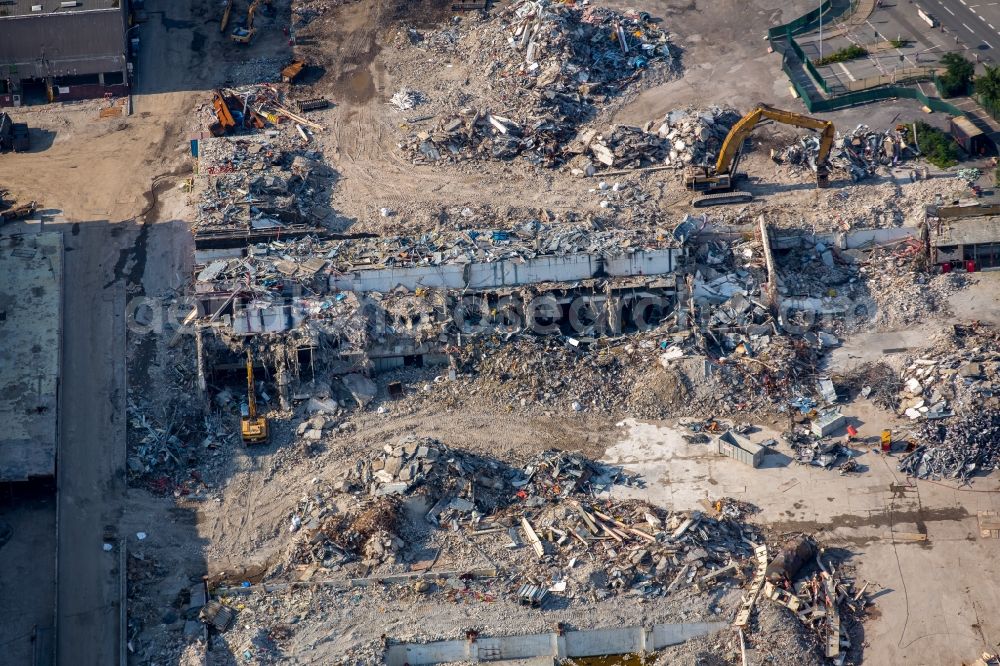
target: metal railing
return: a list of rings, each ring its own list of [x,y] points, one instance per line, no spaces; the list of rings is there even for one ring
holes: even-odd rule
[[[916,82],[922,80],[932,80],[938,72],[937,68],[931,67],[911,67],[894,70],[891,74],[875,76],[848,82],[845,87],[850,92],[855,92],[883,86]]]

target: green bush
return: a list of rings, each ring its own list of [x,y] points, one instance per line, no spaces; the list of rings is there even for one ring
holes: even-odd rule
[[[867,49],[855,44],[851,45],[822,58],[817,59],[813,61],[814,65],[819,66],[856,59],[868,55]]]
[[[909,39],[899,38],[890,40],[890,43],[893,47],[898,49],[907,47],[910,43]]]
[[[940,168],[948,168],[958,163],[959,152],[955,141],[950,135],[937,128],[920,121],[916,123],[918,136],[917,136],[919,147],[923,156],[932,164]],[[912,141],[910,134],[910,127],[907,125],[907,140]]]

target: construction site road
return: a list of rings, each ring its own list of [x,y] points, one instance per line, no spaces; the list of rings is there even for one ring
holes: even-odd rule
[[[125,381],[124,336],[125,293],[123,283],[113,276],[118,254],[114,246],[115,229],[105,221],[75,224],[65,236],[66,245],[61,436],[58,450],[57,605],[57,663],[66,666],[82,664],[119,664],[120,633],[123,545],[115,530],[122,516],[125,485]]]

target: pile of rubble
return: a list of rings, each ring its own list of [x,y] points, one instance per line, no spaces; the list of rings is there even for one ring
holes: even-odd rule
[[[899,461],[899,469],[911,476],[923,479],[958,479],[967,484],[973,476],[985,474],[1000,468],[1000,411],[993,409],[980,412],[967,413],[953,418],[944,423],[925,422],[917,430],[915,434],[922,443]]]
[[[605,7],[571,5],[543,0],[520,0],[498,12],[496,17],[480,26],[475,37],[479,44],[472,55],[489,67],[489,74],[511,103],[517,103],[526,90],[531,90],[542,107],[559,108],[564,114],[579,110],[587,95],[616,93],[640,76],[645,68],[656,62],[673,61],[668,36],[647,13],[631,9],[621,12]],[[561,108],[560,103],[570,103],[571,107]]]
[[[724,140],[741,115],[733,109],[715,106],[705,109],[676,110],[667,113],[661,121],[648,123],[643,127],[614,125],[603,135],[592,129],[583,130],[565,151],[570,154],[590,152],[600,166],[618,169],[636,168],[654,165],[670,166],[679,169],[689,165],[714,164]]]
[[[211,261],[197,275],[198,282],[234,283],[252,277],[252,283],[267,282],[268,278],[306,280],[333,272],[347,272],[361,268],[434,266],[532,259],[541,256],[565,256],[577,253],[598,254],[609,258],[644,250],[675,247],[679,244],[669,231],[613,229],[604,230],[577,224],[544,224],[536,220],[524,223],[509,230],[480,231],[471,229],[454,232],[427,233],[421,236],[363,237],[329,241],[316,235],[286,240],[275,240],[250,246],[245,257],[222,258]]]
[[[867,399],[880,408],[891,411],[895,411],[898,404],[899,394],[903,387],[897,371],[884,362],[869,362],[857,366],[835,378],[836,382],[846,391],[853,396],[859,395]]]
[[[172,400],[163,402],[152,399],[144,392],[130,390],[127,405],[127,476],[130,483],[141,484],[154,492],[166,494],[178,490],[185,494],[203,486],[203,477],[223,462],[226,452],[237,443],[238,437],[234,434],[229,415],[215,412],[205,413],[196,398],[194,370],[191,363],[171,362],[163,365],[163,381],[168,384]],[[179,353],[193,353],[192,349],[182,348]]]
[[[868,602],[865,594],[869,583],[857,588],[852,578],[844,575],[844,566],[839,571],[830,560],[824,563],[824,553],[808,537],[800,536],[785,543],[777,555],[766,568],[763,595],[772,601],[791,610],[802,622],[816,633],[821,651],[825,657],[840,665],[845,663],[849,652],[854,646],[851,639],[851,628],[863,620]]]
[[[205,177],[198,193],[197,214],[191,226],[198,236],[232,233],[292,234],[324,231],[322,225],[330,215],[329,200],[334,174],[325,164],[321,153],[303,147],[297,136],[286,131],[275,130],[262,134],[204,139],[199,142],[200,174]]]
[[[371,459],[360,461],[329,487],[311,492],[292,515],[291,529],[302,533],[291,550],[291,566],[320,565],[334,572],[353,559],[368,567],[399,563],[399,556],[411,546],[418,548],[429,539],[423,532],[439,530],[442,535],[460,532],[472,537],[494,536],[479,547],[491,562],[506,561],[508,591],[520,604],[543,606],[550,593],[564,593],[571,577],[574,594],[603,598],[617,591],[658,597],[689,586],[704,587],[725,577],[742,577],[743,560],[754,553],[749,543],[760,541],[759,533],[741,520],[757,508],[725,498],[703,512],[672,512],[642,502],[607,500],[606,493],[614,486],[642,484],[641,480],[616,467],[596,463],[581,455],[554,450],[542,452],[519,467],[495,459],[448,447],[433,439],[410,437]],[[401,501],[412,507],[416,497],[423,497],[422,509],[404,519]]]
[[[449,448],[436,440],[410,436],[396,446],[386,445],[385,450],[372,460],[361,461],[345,475],[344,491],[365,491],[375,497],[428,493],[439,504],[427,514],[428,521],[437,526],[443,523],[473,521],[527,495],[552,499],[605,492],[615,485],[635,485],[640,482],[621,468],[596,463],[579,454],[553,450],[540,453],[519,469],[496,460]],[[458,511],[456,505],[463,507],[465,511]]]
[[[509,118],[467,108],[440,120],[435,131],[418,131],[401,144],[416,164],[458,161],[475,158],[509,159],[522,154],[533,164],[555,166],[579,158],[581,172],[591,176],[602,168],[626,169],[660,165],[679,169],[692,164],[713,164],[723,141],[740,114],[732,109],[715,106],[702,110],[694,109],[671,111],[661,120],[648,122],[645,126],[613,125],[603,132],[591,127],[574,132],[550,122],[535,123],[528,126]]]
[[[1000,367],[1000,332],[992,328],[979,325],[955,325],[950,332],[937,335],[932,341],[932,346],[902,370],[897,412],[913,420],[932,420],[948,418],[956,413],[973,413],[1000,408],[1000,382],[997,378]]]
[[[710,516],[700,512],[673,512],[639,501],[607,501],[587,502],[570,500],[555,506],[538,502],[536,511],[526,511],[521,507],[513,507],[499,525],[519,524],[520,530],[506,529],[513,549],[526,542],[540,565],[531,572],[525,572],[528,581],[517,590],[524,604],[538,605],[552,591],[560,591],[566,587],[565,578],[573,575],[572,569],[578,564],[587,572],[591,584],[586,592],[601,599],[610,589],[645,596],[664,596],[691,586],[704,589],[722,577],[742,578],[745,574],[745,560],[753,554],[751,543],[761,539],[755,528],[723,515]]]
[[[857,462],[853,459],[851,449],[836,439],[820,437],[813,434],[809,429],[801,428],[783,434],[782,439],[791,447],[795,454],[794,460],[798,463],[829,469],[839,466],[842,473],[846,473],[857,470]]]
[[[917,157],[921,154],[915,146],[908,144],[905,133],[894,129],[875,131],[862,123],[851,131],[837,137],[828,160],[832,167],[841,169],[848,173],[851,179],[855,182],[874,176],[880,167],[889,167],[896,166],[908,156]],[[783,151],[773,153],[772,157],[777,163],[799,166],[807,166],[815,172],[820,145],[819,136],[812,135],[802,138],[786,147]]]
[[[916,448],[899,462],[900,470],[919,478],[958,478],[965,482],[975,475],[988,472],[1000,466],[1000,386],[997,380],[1000,361],[1000,331],[983,325],[955,325],[951,332],[937,337],[928,351],[904,368],[901,375],[903,387],[899,396],[898,412],[920,423],[914,434]]]
[[[965,286],[965,277],[956,273],[930,275],[925,271],[927,260],[920,241],[910,237],[884,246],[854,249],[840,249],[805,236],[794,239],[787,237],[781,239],[783,249],[775,251],[777,270],[776,289],[781,298],[786,324],[796,315],[804,314],[812,327],[820,324],[830,331],[846,333],[875,328],[894,329],[923,320],[947,307],[948,297]]]
[[[509,159],[520,155],[533,165],[556,166],[566,161],[565,146],[576,137],[578,125],[593,118],[604,99],[618,94],[641,77],[648,66],[673,63],[667,35],[643,12],[563,4],[542,0],[519,0],[482,24],[468,39],[468,53],[479,60],[489,84],[495,107],[465,108],[443,116],[434,132],[421,131],[408,136],[400,146],[411,154],[415,163],[451,162],[478,157]]]

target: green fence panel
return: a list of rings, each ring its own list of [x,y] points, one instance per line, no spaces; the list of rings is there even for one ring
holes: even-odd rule
[[[811,61],[806,60],[805,64],[807,71],[811,74],[813,78],[825,93],[830,94],[830,89],[825,79],[818,71]]]
[[[1000,120],[1000,106],[996,103],[988,101],[983,96],[976,94],[975,98],[980,105],[996,120]]]
[[[819,7],[796,19],[786,24],[774,27],[768,30],[768,39],[771,40],[789,37],[803,31],[823,14],[829,11],[832,7],[832,0],[825,0]]]
[[[937,112],[941,112],[956,116],[964,115],[963,111],[943,100],[936,98],[929,98],[917,89],[888,86],[880,88],[841,95],[831,99],[815,100],[811,106],[807,105],[810,111],[830,111],[892,98],[902,98],[913,99],[922,103]]]
[[[936,112],[947,113],[954,116],[965,116],[964,111],[940,98],[926,96],[920,89],[908,87],[887,86],[849,93],[826,99],[815,98],[801,85],[793,74],[787,58],[782,58],[782,69],[810,113],[832,111],[863,104],[894,98],[914,99]],[[806,67],[827,93],[829,92],[825,85],[825,80],[806,63]]]
[[[802,50],[800,46],[795,39],[789,36],[789,43],[797,57],[804,62],[807,61],[804,51]]]
[[[801,47],[794,38],[789,37],[789,43],[796,55],[803,63],[807,71],[812,77],[815,82],[827,95],[831,92],[828,84],[824,77],[820,74],[812,62],[806,56]]]
[[[813,100],[809,93],[801,86],[793,75],[786,60],[783,59],[782,68],[792,85],[809,112],[813,112]]]

